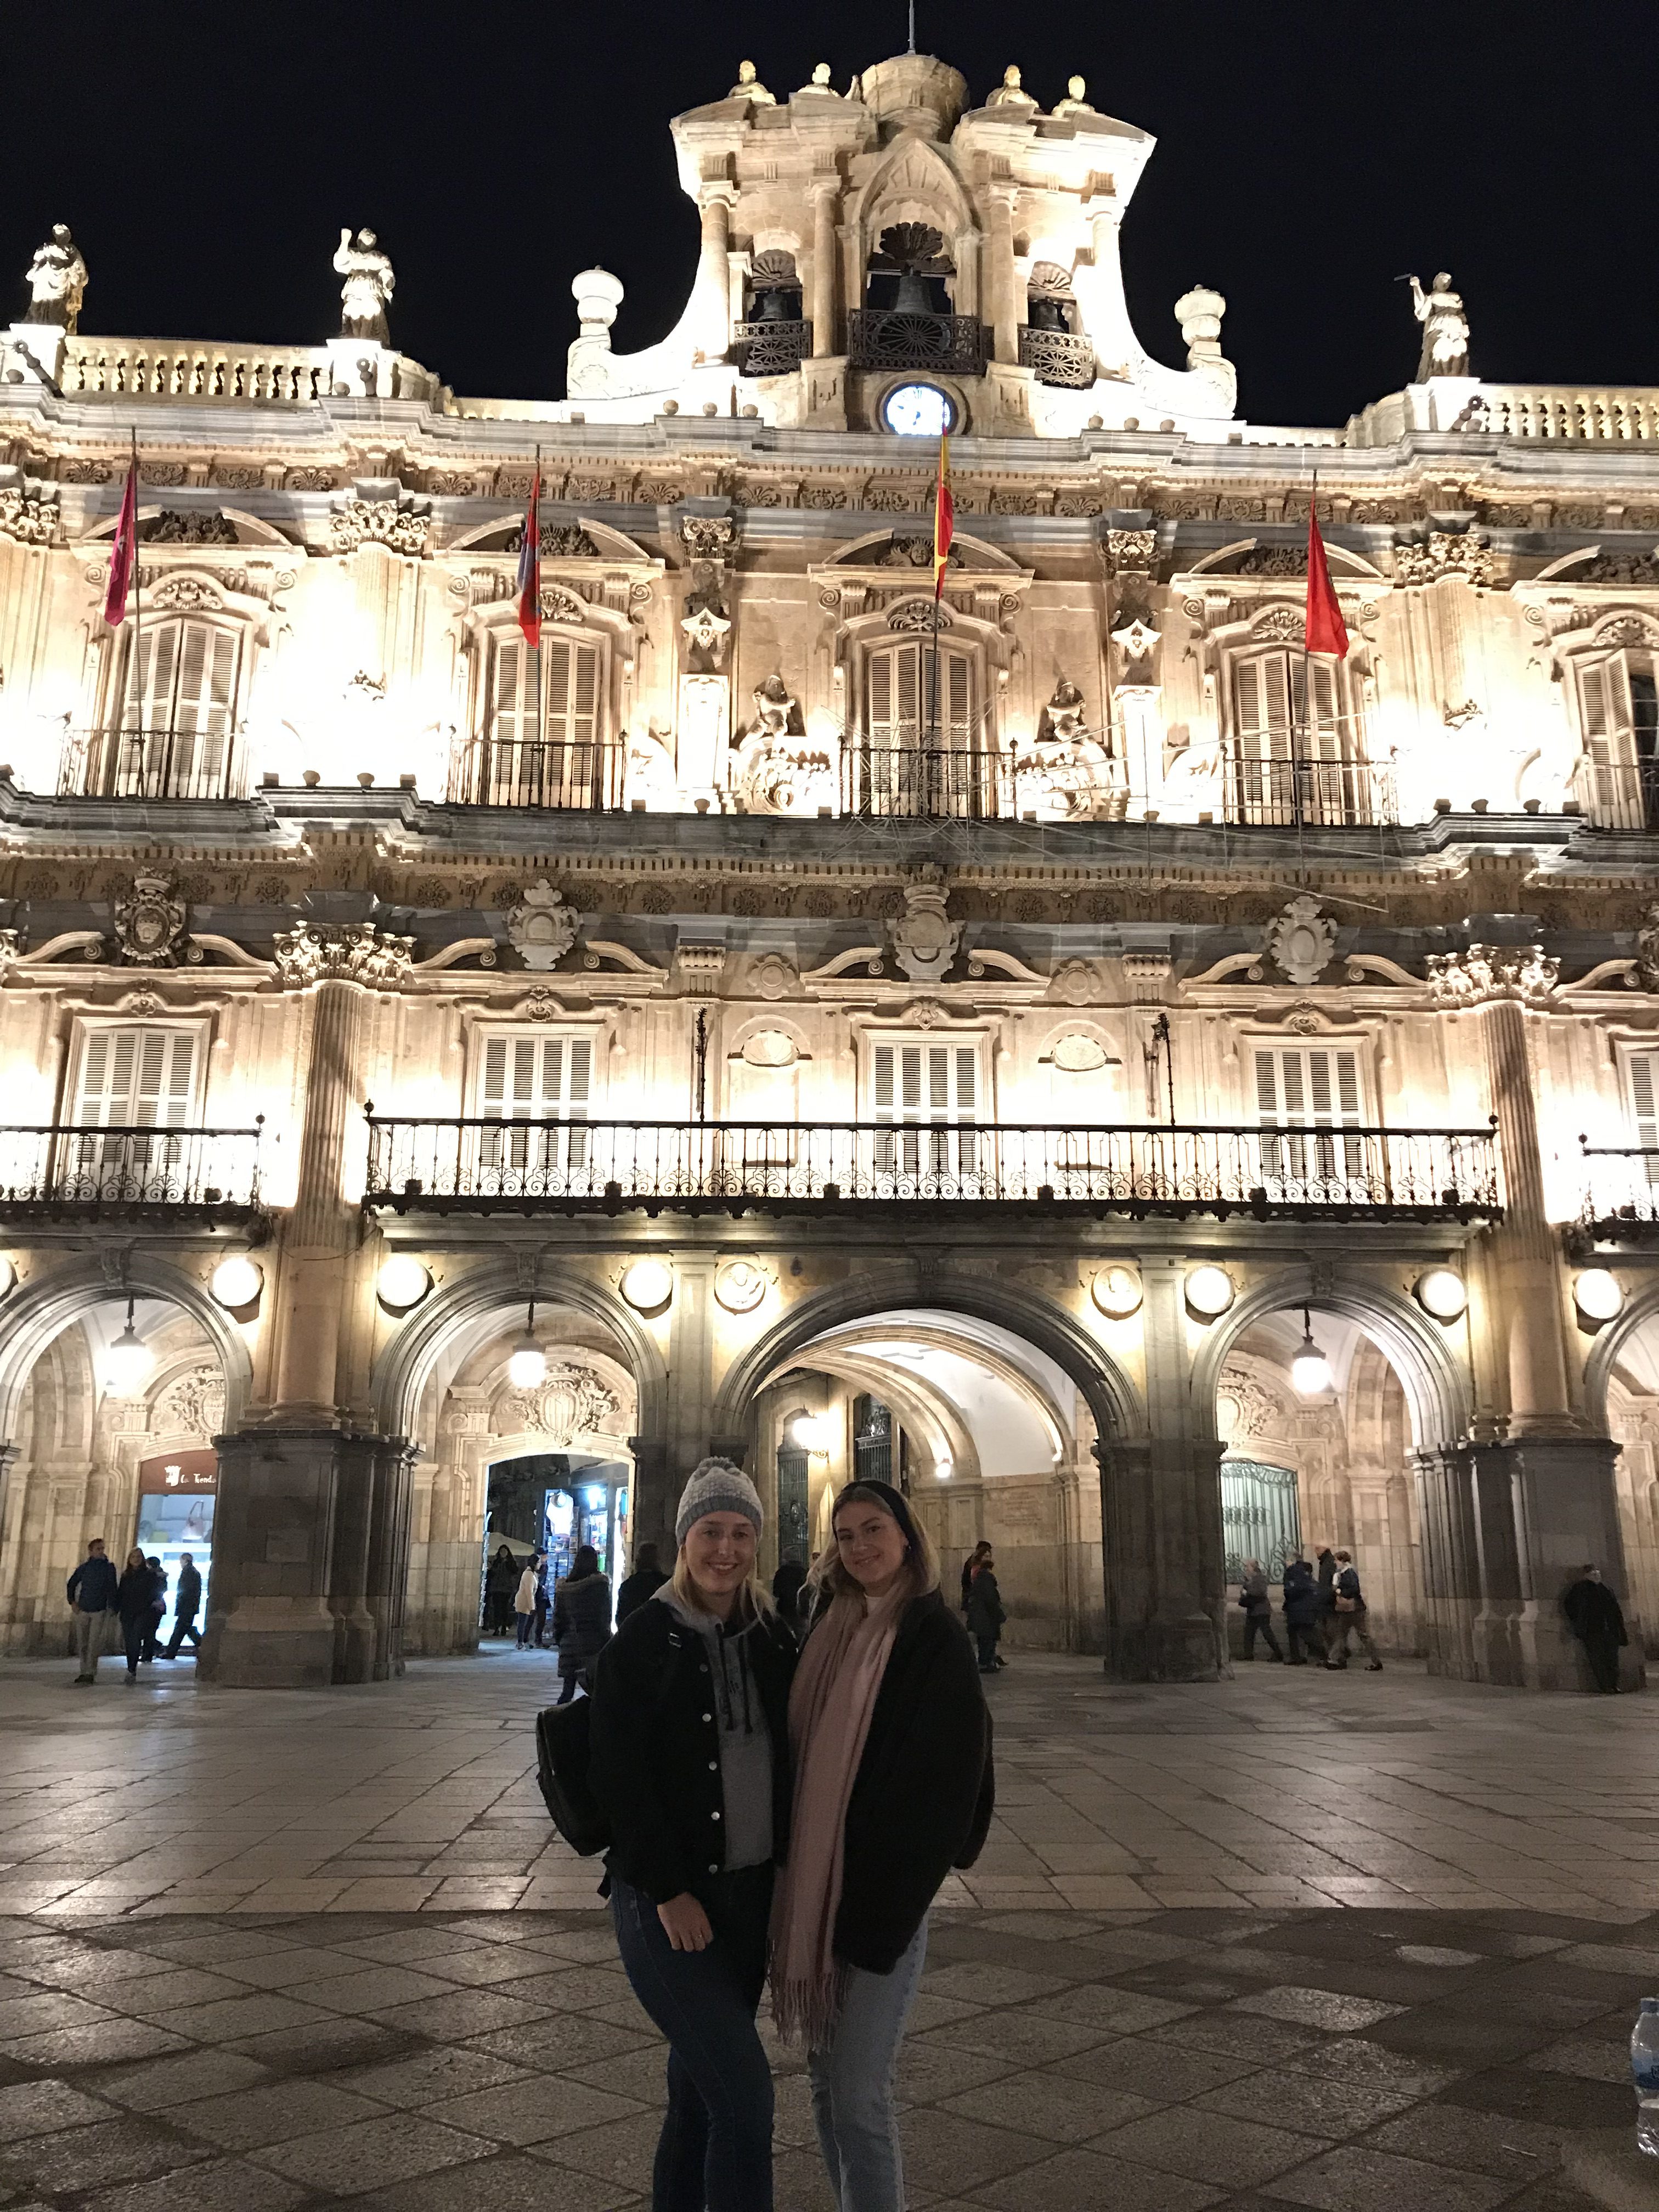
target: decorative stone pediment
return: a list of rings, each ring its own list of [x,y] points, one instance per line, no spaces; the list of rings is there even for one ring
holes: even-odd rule
[[[1464,952],[1428,956],[1425,961],[1431,999],[1441,1004],[1471,1006],[1498,999],[1511,999],[1538,1006],[1550,1002],[1559,983],[1559,959],[1544,955],[1540,946],[1471,945]]]
[[[137,875],[129,889],[114,901],[114,930],[119,961],[130,964],[149,966],[177,965],[186,925],[186,907],[167,877],[148,874]]]
[[[313,925],[301,919],[291,933],[278,933],[274,939],[276,967],[279,981],[286,988],[299,988],[325,981],[341,980],[380,988],[397,988],[408,980],[411,969],[415,939],[380,931],[372,922]]]
[[[215,1367],[204,1365],[174,1378],[159,1395],[152,1410],[150,1429],[155,1435],[182,1434],[211,1438],[224,1428],[226,1397],[223,1376]]]
[[[537,971],[550,971],[574,945],[580,921],[575,909],[565,904],[562,894],[544,879],[537,879],[526,888],[516,904],[509,909],[505,921],[508,937],[528,968]]]
[[[495,1434],[534,1433],[545,1436],[550,1449],[563,1449],[580,1436],[612,1431],[623,1411],[618,1396],[593,1369],[576,1363],[561,1362],[550,1364],[545,1381],[533,1390],[508,1389],[496,1401],[492,1425]]]
[[[1264,947],[1280,971],[1292,984],[1305,988],[1316,982],[1333,957],[1338,932],[1336,921],[1321,913],[1319,900],[1305,893],[1291,900],[1267,926],[1264,936]]]

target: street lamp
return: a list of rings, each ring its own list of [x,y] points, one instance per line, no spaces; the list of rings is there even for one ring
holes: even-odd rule
[[[534,1335],[534,1300],[528,1304],[526,1333],[514,1346],[507,1364],[508,1380],[514,1388],[526,1391],[538,1388],[546,1380],[547,1360]]]
[[[1328,1360],[1312,1336],[1310,1310],[1304,1307],[1304,1333],[1302,1343],[1291,1363],[1291,1374],[1293,1386],[1299,1395],[1308,1397],[1326,1394],[1333,1388],[1332,1372]]]
[[[134,1299],[129,1296],[125,1326],[121,1335],[105,1354],[104,1367],[106,1391],[113,1397],[130,1400],[140,1396],[155,1366],[155,1355],[137,1333],[134,1324]]]

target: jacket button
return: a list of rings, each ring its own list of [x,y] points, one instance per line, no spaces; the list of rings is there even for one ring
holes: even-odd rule
[[[720,1870],[718,1863],[709,1863],[708,1870],[712,1874],[717,1874]]]
[[[711,1813],[711,1820],[716,1822],[720,1821],[721,1818],[720,1812],[717,1810]]]
[[[713,1717],[711,1713],[706,1712],[702,1716],[703,1722],[708,1723],[713,1720]]]
[[[718,1771],[719,1764],[718,1760],[712,1760],[708,1762],[708,1770],[712,1771]]]

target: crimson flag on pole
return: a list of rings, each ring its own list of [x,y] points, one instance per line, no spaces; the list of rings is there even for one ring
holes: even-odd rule
[[[949,471],[948,434],[941,433],[939,474],[936,499],[933,561],[935,577],[935,599],[939,600],[950,548],[953,538],[954,511]]]
[[[532,479],[524,527],[518,568],[518,623],[526,638],[532,648],[539,646],[540,623],[539,545],[539,466],[538,463]]]
[[[111,628],[118,627],[125,617],[135,568],[136,543],[137,455],[130,461],[115,537],[112,546],[103,618]]]
[[[1310,501],[1309,526],[1308,573],[1305,623],[1306,649],[1309,653],[1345,658],[1349,646],[1348,633],[1330,577],[1324,544],[1316,521],[1316,498]]]

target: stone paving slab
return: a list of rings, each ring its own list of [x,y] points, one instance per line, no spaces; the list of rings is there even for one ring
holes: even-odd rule
[[[915,2212],[1588,2212],[1580,2183],[1633,2124],[1633,2100],[1615,2055],[1659,1960],[1659,1911],[1631,1923],[1625,1942],[1606,1945],[1599,1919],[1407,1906],[1373,1911],[936,1912],[917,2020],[901,2064],[902,2125]],[[587,1913],[165,1915],[0,1917],[0,1975],[47,2000],[64,1991],[121,2028],[166,2016],[171,2030],[146,2053],[88,2044],[44,2051],[33,2033],[0,2039],[0,2206],[76,2212],[645,2212],[661,2100],[662,2046],[638,2007],[601,2022],[591,2000],[617,1978],[609,1930]],[[102,2000],[186,1985],[207,1952],[216,1978],[291,1967],[282,1985],[317,2019],[272,2028],[264,2012],[227,2018],[219,1997],[116,2014]],[[779,2212],[831,2212],[812,2137],[799,2055],[777,2049]],[[1392,1963],[1411,1984],[1387,2002],[1354,1996],[1352,1978]],[[428,2002],[380,2004],[396,1976],[416,1971],[447,1993]],[[521,2008],[512,2027],[468,2007],[503,1991]]]

